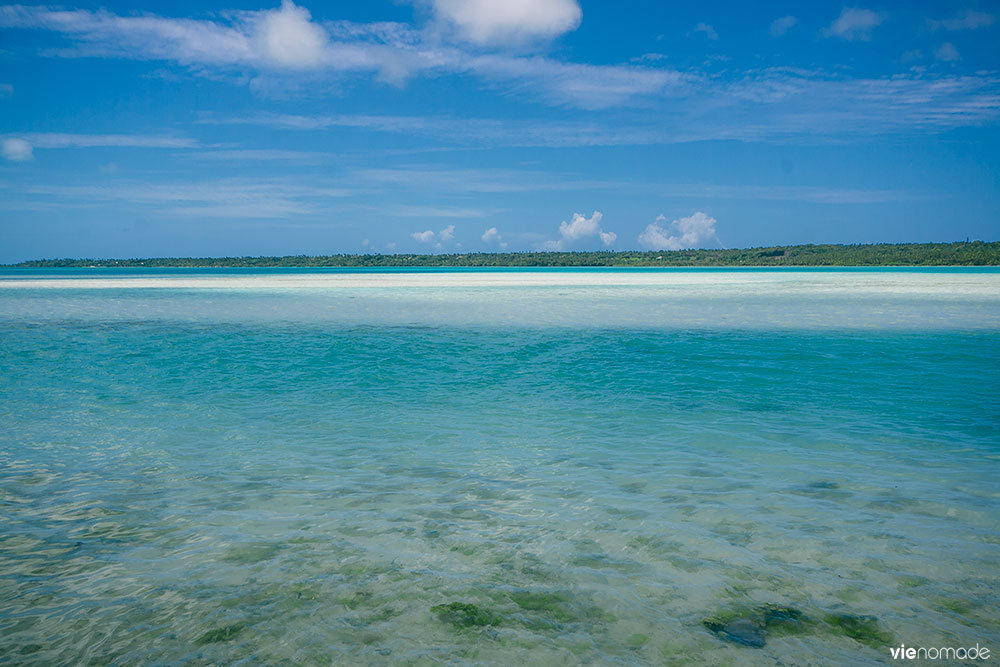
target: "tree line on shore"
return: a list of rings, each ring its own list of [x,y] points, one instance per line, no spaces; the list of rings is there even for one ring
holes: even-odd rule
[[[402,267],[741,267],[852,266],[959,266],[1000,265],[1000,242],[973,241],[949,243],[772,246],[741,249],[702,249],[655,251],[512,252],[500,253],[426,254],[354,254],[236,257],[97,259],[50,259],[26,261],[8,266],[30,268],[109,268],[114,267],[189,268]]]

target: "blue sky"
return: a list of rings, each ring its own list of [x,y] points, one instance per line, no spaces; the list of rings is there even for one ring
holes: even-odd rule
[[[0,6],[0,262],[34,258],[488,251],[551,249],[734,247],[796,243],[938,241],[1000,238],[1000,6],[983,2],[912,2],[889,4],[699,2],[683,3],[568,0],[371,0],[365,2],[250,5],[170,2]]]

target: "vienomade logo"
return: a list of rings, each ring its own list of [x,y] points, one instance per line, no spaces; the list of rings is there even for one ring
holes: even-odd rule
[[[973,647],[966,648],[962,647],[932,647],[928,648],[922,647],[907,647],[902,644],[898,647],[891,647],[889,651],[893,659],[964,660],[988,660],[990,656],[990,649],[986,647],[981,647],[977,644]]]

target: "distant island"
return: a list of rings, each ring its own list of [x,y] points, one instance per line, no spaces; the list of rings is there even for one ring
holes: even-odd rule
[[[26,261],[6,266],[28,268],[112,268],[117,267],[186,268],[403,267],[793,267],[816,266],[973,266],[1000,265],[1000,242],[971,241],[951,243],[777,246],[741,249],[703,249],[660,251],[525,252],[440,254],[356,254],[200,258],[56,259]]]

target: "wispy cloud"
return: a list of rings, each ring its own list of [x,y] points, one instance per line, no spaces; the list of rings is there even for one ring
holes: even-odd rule
[[[15,138],[29,142],[33,147],[45,149],[76,148],[107,147],[149,148],[194,148],[199,146],[198,142],[190,138],[155,135],[95,134],[47,133],[18,133],[16,134],[0,135],[0,138]]]
[[[948,62],[952,62],[960,60],[961,56],[955,46],[949,42],[944,42],[939,48],[935,50],[935,57],[939,60]]]
[[[777,19],[771,23],[769,32],[772,36],[777,37],[783,36],[791,29],[798,24],[798,19],[794,16],[789,15]]]
[[[222,149],[224,150],[192,151],[185,152],[183,156],[199,160],[234,162],[256,161],[271,162],[291,162],[314,165],[319,164],[331,157],[330,153],[315,151],[302,151],[267,149]]]
[[[708,24],[704,23],[699,23],[694,27],[694,32],[699,33],[703,33],[708,39],[713,41],[718,40],[718,34],[714,27]]]
[[[927,23],[929,28],[933,30],[942,29],[952,31],[970,29],[976,29],[991,26],[995,21],[995,15],[986,12],[976,11],[966,8],[957,16],[953,18],[940,20],[928,19]]]
[[[833,21],[829,27],[824,30],[824,35],[837,37],[847,40],[859,40],[866,41],[871,39],[873,29],[882,24],[886,19],[886,13],[862,8],[844,8],[838,18]]]
[[[211,124],[241,124],[258,125],[293,130],[317,130],[335,128],[362,129],[369,131],[408,135],[430,139],[454,146],[537,146],[546,147],[636,145],[659,142],[651,128],[614,126],[595,121],[585,122],[565,122],[542,120],[516,120],[497,118],[474,118],[450,116],[334,115],[295,115],[262,113],[244,117],[206,118],[201,122]]]
[[[75,48],[53,51],[52,55],[116,57],[145,60],[163,60],[197,66],[247,66],[282,69],[377,69],[379,59],[361,47],[330,42],[326,30],[312,20],[308,11],[285,0],[279,9],[253,12],[230,12],[226,21],[169,18],[156,15],[121,16],[107,11],[67,10],[52,7],[11,5],[0,7],[0,27],[52,30],[76,40]]]
[[[488,82],[504,86],[513,93],[526,90],[537,97],[557,106],[578,106],[590,109],[602,109],[645,100],[670,92],[680,94],[695,77],[671,70],[622,65],[609,65],[601,66],[562,62],[540,57],[512,57],[500,55],[484,55],[467,59],[465,68]]]
[[[780,68],[749,71],[742,78],[726,81],[703,79],[687,84],[690,91],[675,104],[660,109],[653,119],[646,115],[596,115],[587,121],[521,120],[443,116],[333,115],[297,115],[259,114],[238,118],[207,118],[206,123],[254,124],[287,129],[310,130],[345,128],[416,136],[449,146],[536,146],[545,147],[671,144],[718,139],[763,142],[830,143],[877,135],[931,133],[993,121],[1000,115],[1000,78],[996,74],[944,75],[913,73],[882,78],[849,78],[836,74]]]
[[[489,216],[493,211],[488,209],[469,207],[453,207],[437,205],[413,205],[411,204],[374,207],[383,214],[396,217],[419,218],[453,218],[457,219],[480,218]]]
[[[22,185],[17,188],[18,194],[25,198],[38,197],[48,201],[115,202],[146,206],[155,205],[158,212],[187,216],[243,218],[276,218],[313,213],[328,205],[330,198],[350,197],[354,191],[323,184],[307,184],[291,180],[259,179],[219,179],[210,181],[188,182],[153,182],[128,181],[96,185]]]
[[[845,188],[822,186],[776,186],[709,184],[679,184],[657,185],[650,184],[644,187],[662,196],[687,199],[717,199],[779,201],[801,202],[817,204],[840,205],[854,205],[895,202],[913,199],[918,196],[910,192],[897,190]]]
[[[789,112],[769,103],[782,89],[795,90],[794,106],[807,118],[823,118],[831,114],[842,120],[832,128],[814,124],[811,132],[795,131],[796,136],[882,132],[905,127],[906,121],[892,121],[916,109],[912,104],[883,97],[881,109],[870,105],[867,91],[877,86],[922,89],[926,118],[936,117],[943,128],[982,121],[983,116],[995,114],[996,78],[992,73],[953,79],[908,75],[871,79],[853,79],[776,69],[746,72],[741,79],[725,81],[707,74],[650,66],[650,58],[634,64],[601,65],[567,62],[550,57],[514,55],[508,51],[486,51],[444,41],[429,32],[400,23],[319,22],[304,9],[286,0],[277,10],[229,12],[216,19],[179,19],[154,15],[122,16],[105,11],[65,10],[43,6],[0,6],[0,28],[44,29],[66,36],[73,45],[49,53],[65,57],[97,56],[174,62],[201,74],[246,73],[232,79],[266,89],[268,81],[315,90],[321,82],[347,76],[373,76],[398,84],[413,76],[470,76],[502,94],[525,97],[552,105],[614,112],[642,106],[650,112],[606,124],[604,118],[559,122],[363,115],[261,117],[271,124],[302,127],[354,127],[427,136],[453,144],[533,146],[586,146],[660,143],[789,134],[781,130]],[[845,8],[824,32],[829,36],[852,40],[868,40],[887,15],[867,8]],[[985,25],[992,15],[968,11],[956,18],[933,23],[948,30]],[[772,31],[775,35],[795,25],[795,17],[787,16],[774,21]],[[511,12],[529,11],[519,3],[502,3]],[[750,115],[754,126],[744,133],[739,124]]]
[[[276,10],[231,12],[219,20],[176,19],[154,15],[122,16],[105,11],[65,10],[43,6],[0,6],[0,28],[42,29],[60,33],[75,41],[72,47],[48,51],[49,55],[67,57],[97,56],[174,62],[202,73],[208,69],[248,70],[265,77],[272,76],[369,73],[396,84],[417,73],[440,74],[470,74],[515,94],[526,92],[554,104],[598,108],[633,103],[639,98],[661,92],[665,87],[684,78],[679,73],[627,65],[598,65],[567,63],[542,57],[520,57],[508,54],[470,53],[459,47],[428,40],[423,32],[397,24],[317,23],[306,10],[287,0]],[[489,5],[497,16],[509,14],[516,25],[516,13],[538,14],[538,2],[520,1]],[[548,6],[575,4],[574,0],[547,0]]]

